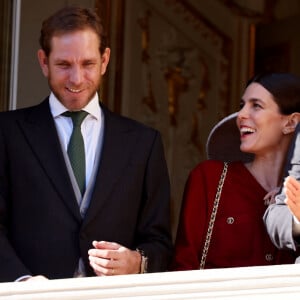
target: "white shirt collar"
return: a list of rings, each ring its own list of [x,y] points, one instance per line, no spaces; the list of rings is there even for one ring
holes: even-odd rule
[[[49,100],[50,110],[52,114],[53,118],[59,117],[62,114],[68,110],[57,98],[51,91],[49,98]],[[86,111],[87,112],[92,116],[98,120],[100,120],[101,116],[101,108],[99,104],[99,100],[98,93],[95,94],[95,95],[89,102],[82,110]]]

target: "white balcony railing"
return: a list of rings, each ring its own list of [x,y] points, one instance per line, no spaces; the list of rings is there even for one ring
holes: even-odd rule
[[[291,299],[296,300],[300,299],[300,265],[283,265],[279,266],[257,267],[218,269],[195,271],[173,272],[158,273],[137,275],[126,275],[110,277],[100,277],[68,279],[53,280],[36,282],[24,282],[0,283],[0,300],[24,300],[28,299],[33,300],[60,300],[113,299],[121,299],[123,300],[132,299],[216,299],[236,300],[237,299],[287,300]]]

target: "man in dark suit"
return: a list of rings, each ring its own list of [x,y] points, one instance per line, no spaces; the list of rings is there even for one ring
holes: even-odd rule
[[[60,10],[43,22],[40,39],[41,48],[38,52],[39,62],[52,93],[40,104],[33,107],[0,113],[0,281],[52,279],[78,276],[111,275],[136,273],[165,271],[172,251],[169,217],[169,179],[160,134],[155,130],[131,120],[112,113],[99,103],[97,91],[109,61],[110,49],[106,46],[101,23],[97,15],[86,9],[70,7]],[[83,115],[79,125],[75,122],[75,116]],[[72,150],[70,144],[74,144],[80,151]],[[82,159],[72,157],[72,151]]]

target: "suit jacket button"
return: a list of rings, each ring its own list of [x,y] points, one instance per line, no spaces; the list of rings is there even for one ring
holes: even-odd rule
[[[235,220],[234,219],[233,217],[228,217],[226,222],[228,223],[226,224],[233,224]]]
[[[266,261],[271,262],[274,258],[272,254],[268,253],[265,255],[265,257]]]

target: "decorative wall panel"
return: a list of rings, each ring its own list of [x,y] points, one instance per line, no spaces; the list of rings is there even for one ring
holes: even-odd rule
[[[229,84],[231,77],[233,43],[231,39],[223,33],[211,23],[192,5],[187,1],[153,0],[151,1],[130,1],[126,3],[125,40],[124,80],[123,87],[122,113],[158,129],[162,133],[168,166],[171,179],[173,224],[175,229],[180,208],[184,185],[189,172],[197,163],[206,158],[205,147],[206,139],[211,128],[219,119],[230,113],[231,97],[229,90]]]

